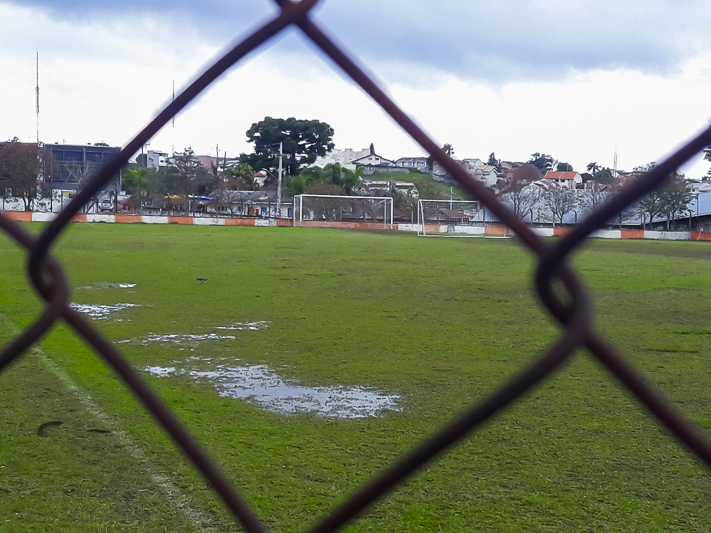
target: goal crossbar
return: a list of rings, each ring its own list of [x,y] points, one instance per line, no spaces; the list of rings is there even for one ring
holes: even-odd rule
[[[418,204],[418,236],[472,237],[510,237],[509,231],[503,228],[503,234],[500,227],[492,225],[494,221],[486,219],[486,213],[477,200],[439,200],[419,199]]]
[[[393,197],[333,195],[302,194],[294,196],[293,226],[301,226],[306,222],[343,223],[345,218],[350,221],[359,221],[362,216],[365,223],[380,223],[381,217],[383,228],[392,228],[394,223]],[[357,209],[361,207],[362,213]],[[370,222],[367,216],[370,215]]]

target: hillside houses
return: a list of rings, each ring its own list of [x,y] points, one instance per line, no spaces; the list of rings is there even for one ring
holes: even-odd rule
[[[341,150],[335,149],[324,156],[317,159],[312,166],[323,168],[327,165],[337,163],[350,170],[362,169],[362,175],[371,175],[378,172],[387,173],[405,173],[413,170],[419,172],[425,173],[429,172],[427,157],[405,157],[394,160],[388,159],[376,153],[372,142],[370,147],[359,151],[355,151],[349,148]]]
[[[496,167],[488,164],[477,158],[458,160],[457,162],[463,167],[466,172],[474,177],[486,186],[492,189],[496,189],[498,181],[501,177]],[[454,179],[447,170],[436,161],[434,161],[432,171],[433,179],[444,182],[455,183]]]

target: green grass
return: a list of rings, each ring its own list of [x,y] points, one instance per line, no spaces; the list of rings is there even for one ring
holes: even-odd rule
[[[367,386],[402,395],[403,411],[361,420],[333,420],[308,414],[278,415],[243,401],[219,397],[213,387],[184,377],[147,379],[218,462],[272,531],[302,531],[388,464],[541,355],[559,333],[532,293],[533,261],[513,240],[420,239],[411,235],[296,228],[246,228],[87,224],[72,226],[56,248],[74,287],[99,282],[136,282],[135,289],[77,290],[71,299],[79,303],[140,303],[116,315],[125,320],[94,323],[113,340],[134,339],[153,333],[211,333],[230,323],[264,320],[271,324],[265,330],[234,332],[237,339],[206,342],[181,351],[179,345],[118,345],[133,364],[168,366],[189,356],[222,357],[248,364],[264,364],[303,385]],[[377,505],[351,526],[351,531],[708,531],[711,521],[709,471],[661,429],[600,366],[581,353],[566,368]],[[0,497],[0,530],[132,530],[139,519],[144,530],[190,531],[192,526],[145,474],[145,465],[126,452],[112,428],[101,424],[49,370],[41,355],[34,353],[0,377]],[[684,243],[594,241],[573,260],[592,289],[597,327],[691,419],[711,437],[711,375],[709,371],[711,295],[710,249],[706,243]],[[107,368],[62,324],[42,342],[42,353],[65,371],[146,454],[148,465],[169,475],[193,508],[205,513],[219,530],[237,530],[210,491]],[[0,240],[0,303],[4,317],[0,329],[4,343],[41,309],[22,274],[23,255],[6,239]],[[38,436],[40,424],[63,421]]]

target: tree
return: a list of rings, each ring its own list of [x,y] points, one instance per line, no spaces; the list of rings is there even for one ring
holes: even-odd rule
[[[254,154],[240,154],[240,162],[249,164],[254,170],[273,169],[278,166],[278,146],[281,142],[287,174],[291,176],[298,176],[300,168],[314,162],[318,156],[323,156],[335,146],[332,140],[335,131],[329,124],[315,120],[304,120],[292,118],[284,119],[277,119],[270,117],[266,117],[261,121],[253,124],[246,133],[248,141],[255,144]]]
[[[308,194],[322,195],[341,196],[345,196],[345,189],[341,186],[323,181],[317,180],[309,184],[305,189],[305,193]]]
[[[663,188],[664,200],[664,212],[667,218],[667,230],[670,230],[670,220],[673,222],[677,214],[686,211],[693,195],[688,185],[684,180],[684,174],[675,173],[670,180],[668,180]]]
[[[69,174],[70,177],[76,182],[78,191],[82,189],[98,169],[100,164],[87,160],[81,161],[66,161],[63,165]],[[98,196],[95,194],[88,203],[81,207],[84,212],[89,212],[93,206],[98,206]]]
[[[531,164],[526,164],[508,173],[506,177],[497,184],[501,197],[518,218],[523,219],[528,212],[537,204],[539,197],[538,189],[531,184],[541,179],[541,174],[537,167]]]
[[[499,166],[500,164],[500,160],[496,159],[494,151],[489,156],[487,164],[491,166],[494,166],[497,170],[498,171],[500,170]]]
[[[527,164],[531,164],[537,168],[542,172],[551,171],[556,165],[558,161],[551,156],[546,154],[537,153],[533,153]]]
[[[168,165],[163,175],[163,179],[165,194],[169,196],[177,196],[186,214],[190,209],[189,195],[201,195],[206,193],[207,185],[207,170],[201,166],[191,147],[188,147],[180,153],[175,153],[168,160]]]
[[[51,155],[46,150],[39,148],[36,144],[22,143],[15,137],[0,148],[0,186],[4,189],[11,189],[13,197],[18,197],[22,199],[25,211],[31,211],[38,192],[38,182],[43,166],[49,166]]]
[[[240,164],[226,171],[219,182],[224,185],[218,185],[218,188],[229,190],[258,190],[258,185],[254,180],[255,171],[249,164],[241,163]]]
[[[563,223],[563,219],[566,214],[574,210],[577,204],[576,191],[560,185],[556,183],[552,183],[547,190],[543,191],[543,197],[546,205],[553,217],[554,222]]]
[[[643,227],[648,217],[650,225],[655,217],[667,216],[667,230],[671,221],[677,214],[685,211],[692,196],[688,186],[684,180],[684,175],[675,172],[662,186],[652,191],[638,202],[638,211],[643,217]],[[635,171],[645,168],[651,170],[657,164],[651,163],[643,167],[635,167]],[[644,179],[644,174],[640,174],[636,179]]]
[[[654,217],[659,216],[664,212],[664,195],[661,189],[655,189],[639,201],[638,208],[639,213],[642,215],[642,226],[645,227],[647,217],[649,217],[649,224],[653,221]]]
[[[598,166],[599,170],[593,174],[593,180],[599,183],[607,185],[613,184],[616,181],[612,170],[608,168],[599,168]]]
[[[143,204],[157,195],[158,179],[155,171],[147,168],[137,168],[133,169],[125,168],[122,171],[122,178],[123,186],[127,193],[131,195],[129,201],[129,205],[139,214],[142,210]]]
[[[633,173],[640,174],[642,174],[650,171],[654,168],[656,167],[656,162],[652,162],[645,165],[638,166],[633,168]]]
[[[347,200],[337,197],[346,195],[343,187],[338,185],[321,180],[315,180],[306,187],[305,192],[308,194],[321,195],[320,197],[312,198],[310,203],[310,207],[314,212],[315,219],[326,220],[333,220],[340,219],[343,211],[349,209],[349,204]],[[329,196],[335,196],[330,199]]]
[[[595,181],[591,181],[585,189],[583,190],[579,199],[579,204],[586,212],[591,213],[595,211],[611,198],[617,191],[617,185],[614,183],[607,184]]]
[[[305,193],[309,193],[309,187],[319,182],[337,187],[342,191],[338,194],[350,195],[360,182],[361,170],[353,171],[343,167],[339,163],[325,165],[325,168],[313,167],[305,168],[296,176],[288,179],[286,188],[288,196],[292,196]],[[313,193],[316,194],[330,194],[328,193]]]
[[[588,164],[586,168],[587,168],[588,172],[594,176],[601,168],[596,162],[592,162]]]
[[[572,166],[568,163],[563,162],[559,162],[556,167],[556,171],[561,172],[573,172],[574,170]]]
[[[619,187],[612,171],[608,168],[602,168],[593,163],[587,166],[591,169],[598,168],[594,176],[586,173],[582,176],[586,179],[587,184],[579,199],[579,203],[587,212],[591,213],[595,211],[604,203],[617,193]]]

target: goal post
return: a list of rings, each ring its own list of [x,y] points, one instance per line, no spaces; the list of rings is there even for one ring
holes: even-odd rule
[[[507,230],[502,236],[486,229],[490,222],[485,219],[485,213],[478,201],[470,200],[439,200],[419,199],[418,204],[418,236],[476,237],[507,236]]]
[[[294,195],[293,226],[330,226],[335,227],[354,224],[358,226],[375,228],[392,229],[394,221],[393,197],[348,196],[307,194]]]

